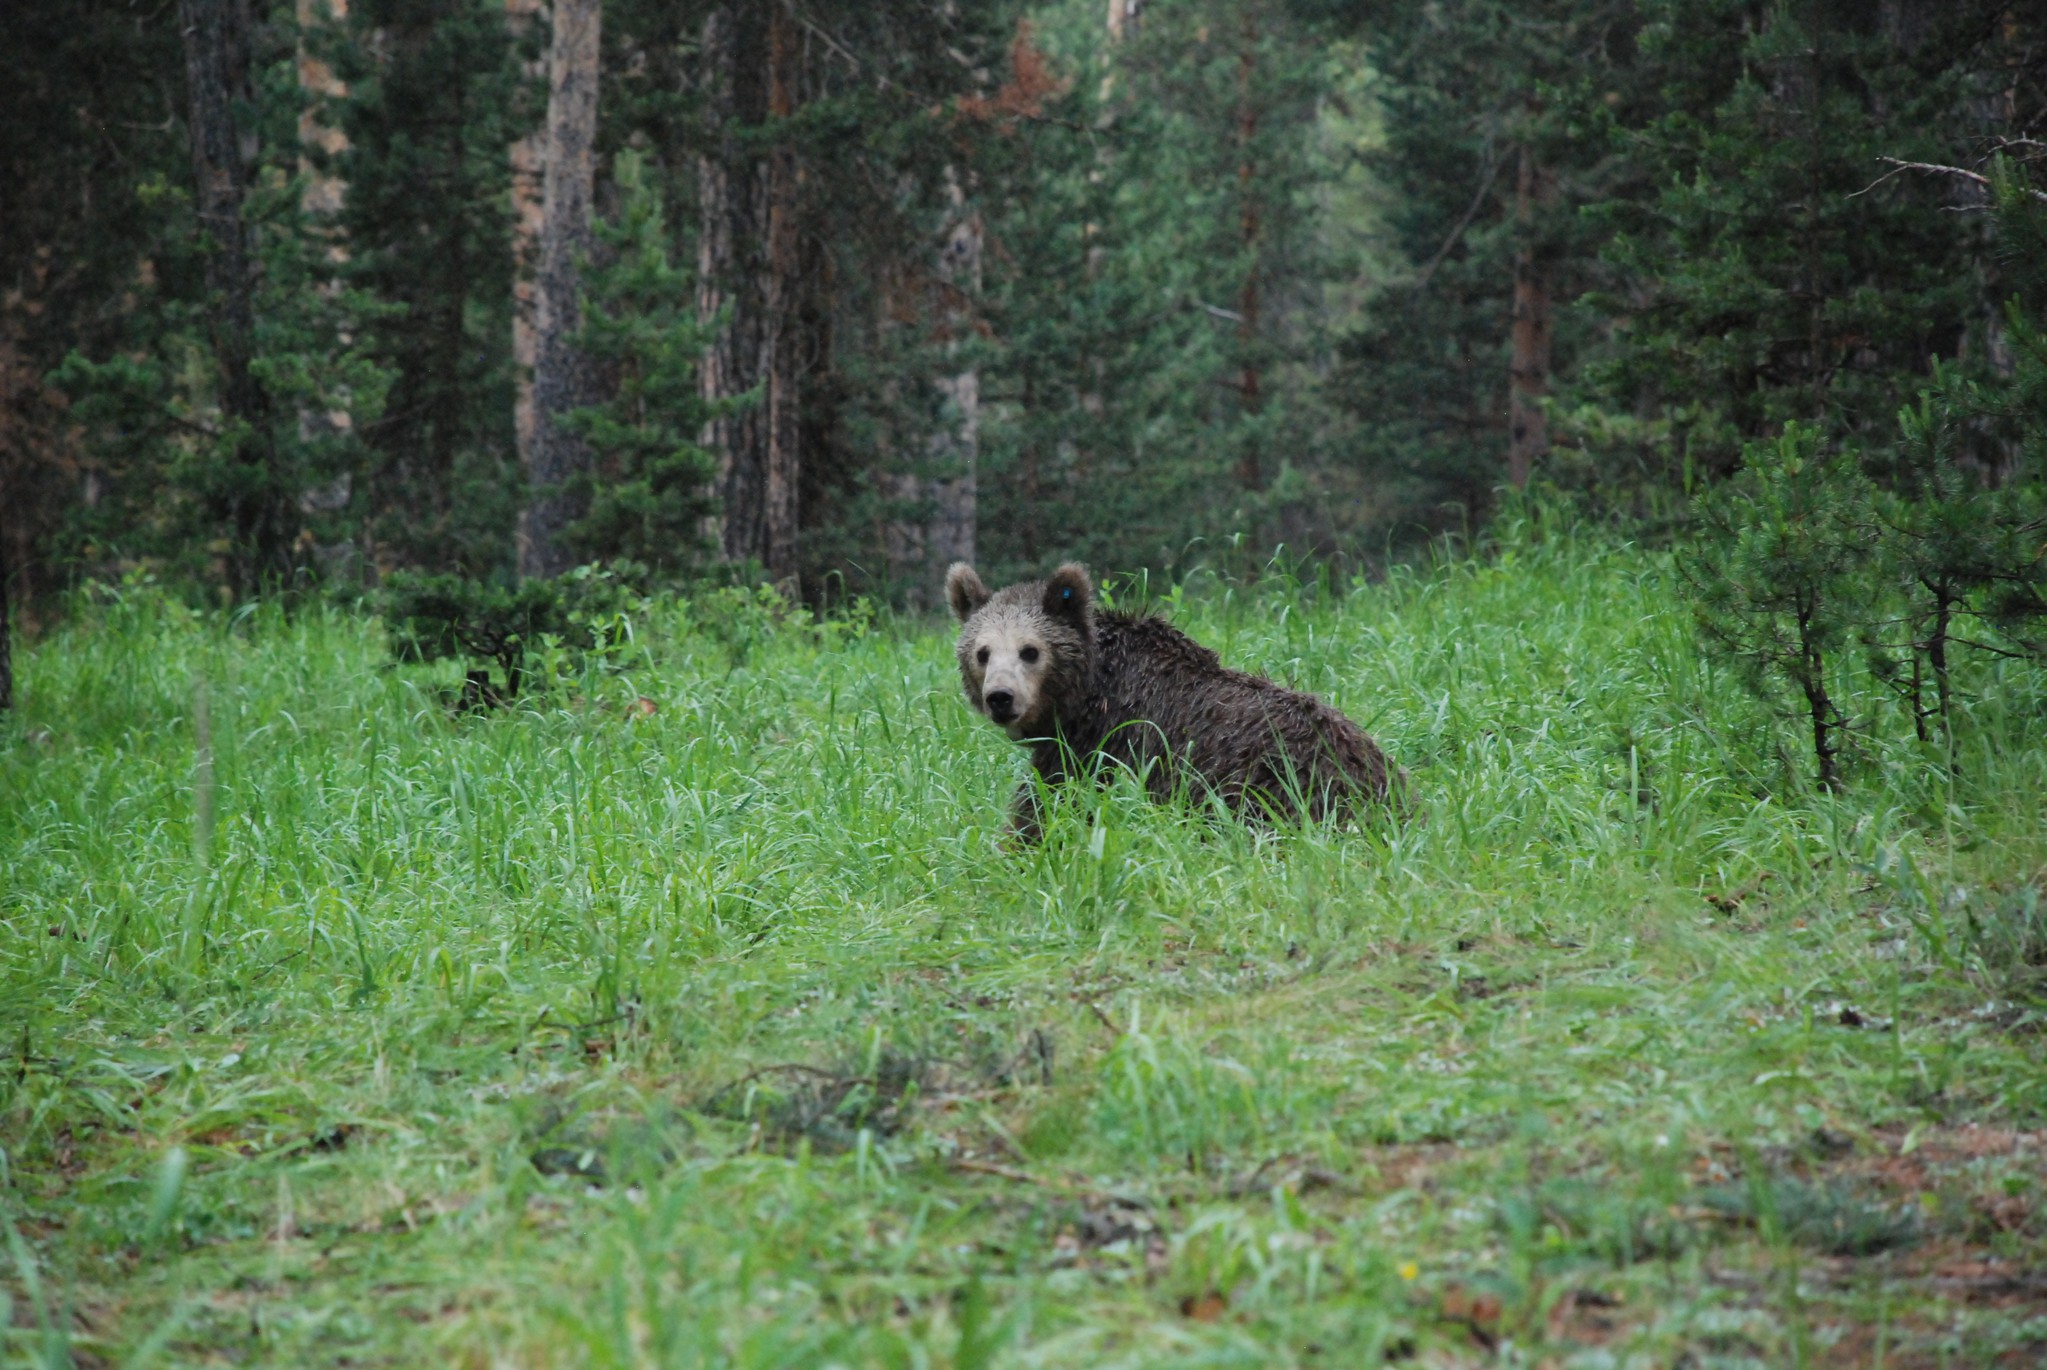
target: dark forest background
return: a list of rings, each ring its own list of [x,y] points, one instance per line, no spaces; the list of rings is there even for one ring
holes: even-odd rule
[[[45,621],[82,582],[143,575],[227,602],[273,591],[362,592],[405,570],[500,583],[620,559],[652,578],[765,577],[813,600],[852,593],[928,608],[947,561],[973,558],[993,580],[1077,556],[1110,570],[1324,557],[1369,564],[1444,533],[1469,534],[1531,484],[1651,534],[1706,529],[1719,553],[1695,561],[1704,613],[1740,625],[1788,611],[1756,577],[1797,580],[1843,545],[1893,548],[1881,572],[1899,670],[1930,671],[1928,616],[1991,609],[2017,651],[2040,603],[2037,210],[2028,170],[2047,122],[2047,21],[2008,0],[1081,0],[765,0],[752,4],[579,0],[80,0],[5,8],[0,37],[0,554],[17,623]],[[1818,551],[1795,501],[1799,480],[1838,526]],[[1778,517],[1807,543],[1756,546],[1756,530]]]

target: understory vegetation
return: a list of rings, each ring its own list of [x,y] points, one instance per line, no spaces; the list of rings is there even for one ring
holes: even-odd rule
[[[1802,716],[1776,716],[1699,648],[1672,559],[1538,509],[1502,521],[1484,555],[1348,585],[1288,576],[1109,582],[1118,603],[1153,602],[1228,661],[1330,697],[1413,772],[1410,821],[1271,833],[1147,802],[1129,781],[1062,795],[1040,848],[1001,843],[1017,750],[963,707],[944,629],[863,609],[819,620],[768,595],[635,599],[594,651],[530,647],[516,699],[464,710],[460,661],[395,663],[379,620],[320,605],[197,612],[142,582],[98,590],[20,655],[21,706],[0,724],[0,1272],[8,1364],[575,1365],[2030,1364],[2047,1352],[2043,1146],[2047,1144],[2047,827],[2042,675],[2025,661],[1976,652],[1955,661],[1949,735],[1918,740],[1907,699],[1845,654],[1834,661],[1838,785],[1816,784]]]

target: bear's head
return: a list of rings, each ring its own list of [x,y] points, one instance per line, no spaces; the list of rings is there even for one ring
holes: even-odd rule
[[[1052,733],[1062,707],[1082,699],[1094,670],[1095,647],[1092,586],[1087,569],[1076,563],[1063,564],[1046,581],[1021,583],[992,593],[968,564],[955,562],[947,576],[947,598],[962,627],[957,650],[967,702],[1015,740]]]

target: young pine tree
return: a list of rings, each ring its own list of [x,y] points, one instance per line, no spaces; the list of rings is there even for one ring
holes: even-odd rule
[[[1904,604],[1898,632],[1874,645],[1872,663],[1908,702],[1920,740],[1929,740],[1936,723],[1942,742],[1951,742],[1955,717],[1954,658],[1957,647],[2005,655],[2042,656],[2036,629],[2047,613],[2047,350],[2047,269],[2040,264],[2047,245],[2047,205],[2021,170],[2000,157],[1990,175],[2000,260],[2011,295],[2003,312],[2003,336],[2010,360],[2009,376],[1973,377],[1937,364],[1930,385],[1898,415],[1898,437],[1878,461],[1884,485],[1877,504],[1883,561]]]
[[[513,274],[509,147],[535,123],[544,94],[521,68],[537,35],[516,31],[503,0],[356,0],[346,21],[320,33],[318,50],[348,86],[341,123],[347,146],[331,163],[348,188],[338,226],[348,254],[342,269],[352,286],[403,307],[373,320],[359,335],[370,356],[395,375],[385,415],[361,431],[371,453],[361,495],[372,554],[378,564],[484,574],[508,567],[522,484],[514,455]]]
[[[1816,428],[1793,422],[1777,440],[1749,445],[1740,474],[1708,492],[1700,502],[1701,535],[1682,564],[1700,629],[1708,644],[1734,661],[1747,685],[1766,701],[1780,699],[1788,686],[1810,731],[1818,785],[1831,792],[1840,788],[1842,736],[1850,721],[1841,711],[1834,692],[1842,655],[1865,620],[1871,587],[1871,487],[1852,459],[1828,448]]]
[[[585,320],[576,345],[614,382],[611,397],[604,403],[572,410],[566,422],[586,441],[596,464],[574,491],[588,512],[569,527],[567,542],[585,560],[633,560],[670,577],[691,569],[710,549],[705,530],[713,505],[714,456],[696,442],[715,406],[700,397],[697,374],[710,331],[696,317],[694,274],[672,261],[673,236],[641,154],[624,150],[614,160],[614,179],[621,198],[617,220],[596,228],[608,259],[585,267]]]

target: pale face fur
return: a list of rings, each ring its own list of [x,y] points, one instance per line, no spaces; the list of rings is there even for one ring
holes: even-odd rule
[[[1034,725],[1039,725],[1047,654],[1043,633],[1034,631],[1036,617],[1013,606],[988,608],[975,616],[970,634],[963,634],[960,654],[969,703],[1015,740],[1033,734]]]
[[[968,704],[1016,741],[1050,732],[1061,667],[1070,675],[1087,656],[1087,614],[1091,591],[1084,569],[1063,566],[1051,582],[1030,583],[991,593],[971,568],[962,564],[953,566],[947,581],[948,599],[962,627],[957,649]]]

